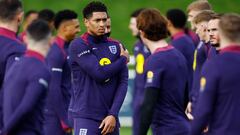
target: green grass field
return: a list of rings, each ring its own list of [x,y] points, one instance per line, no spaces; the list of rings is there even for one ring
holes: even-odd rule
[[[132,133],[132,129],[129,127],[122,127],[120,130],[120,135],[131,135]],[[148,135],[151,135],[150,131],[149,130]]]
[[[112,37],[117,39],[121,41],[128,49],[132,54],[132,47],[135,41],[135,38],[131,36],[131,33],[128,27],[130,16],[130,15],[135,9],[144,7],[148,8],[150,7],[157,8],[163,13],[165,13],[168,9],[175,8],[179,8],[185,11],[188,4],[192,2],[194,0],[100,0],[106,4],[109,10],[109,13],[112,19]],[[79,19],[81,23],[81,27],[82,31],[80,34],[84,32],[85,31],[85,27],[83,25],[82,13],[81,13],[83,8],[86,4],[90,2],[90,0],[41,0],[37,1],[33,0],[22,0],[23,3],[25,11],[32,9],[39,10],[46,8],[53,9],[54,11],[58,11],[64,9],[71,9],[76,11],[79,15]],[[209,0],[209,1],[212,5],[214,10],[219,13],[230,12],[236,12],[240,13],[240,1],[238,0],[230,0],[232,1],[224,0]]]
[[[132,132],[130,127],[122,127],[120,130],[120,135],[131,135]]]

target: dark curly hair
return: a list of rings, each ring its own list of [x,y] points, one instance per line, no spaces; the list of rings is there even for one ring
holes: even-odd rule
[[[107,7],[102,3],[98,1],[94,1],[90,3],[83,9],[82,14],[83,12],[83,17],[88,19],[88,18],[92,17],[92,13],[95,12],[106,12],[108,15],[107,11]]]
[[[65,9],[67,10],[63,10],[58,12],[55,17],[54,24],[55,28],[58,29],[62,22],[69,20],[76,19],[77,19],[78,16],[77,13],[71,10]]]

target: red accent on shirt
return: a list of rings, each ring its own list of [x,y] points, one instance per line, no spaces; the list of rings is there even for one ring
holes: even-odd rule
[[[25,54],[25,56],[29,57],[33,57],[38,59],[43,62],[45,62],[45,57],[41,54],[35,51],[31,50],[27,50]]]

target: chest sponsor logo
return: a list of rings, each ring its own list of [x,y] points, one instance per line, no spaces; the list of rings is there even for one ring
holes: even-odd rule
[[[100,59],[99,63],[102,67],[103,66],[111,64],[111,60],[107,58],[103,58],[101,59]],[[107,82],[111,79],[106,79],[105,82]]]
[[[102,67],[103,66],[111,64],[111,60],[107,58],[103,58],[101,59],[100,59],[99,63]]]
[[[116,54],[117,52],[117,47],[113,45],[114,46],[109,46],[109,49],[112,54]]]

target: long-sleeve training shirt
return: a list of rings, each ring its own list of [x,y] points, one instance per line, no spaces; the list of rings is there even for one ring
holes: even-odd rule
[[[231,45],[227,47],[222,49],[219,54],[207,61],[203,68],[200,81],[200,93],[199,100],[197,104],[195,115],[192,124],[192,130],[191,135],[201,135],[203,130],[208,126],[208,131],[207,135],[239,135],[240,131],[240,116],[239,118],[240,110],[240,106],[239,108],[240,102],[240,82],[239,84],[240,76],[240,45]]]
[[[120,55],[120,43],[104,36],[102,37],[94,37],[87,33],[85,33],[80,37],[71,42],[70,49],[70,59],[73,83],[72,87],[73,91],[73,96],[72,96],[69,110],[73,115],[73,117],[87,118],[97,120],[102,120],[108,115],[112,115],[117,118],[120,109],[124,99],[127,91],[128,79],[128,70],[126,66],[126,57]]]
[[[43,111],[45,103],[49,80],[50,80],[50,75],[47,66],[46,66],[44,57],[40,54],[34,51],[28,50],[24,57],[20,58],[20,60],[14,63],[11,67],[7,73],[5,78],[3,87],[4,97],[3,103],[4,121],[4,127],[3,131],[9,135],[16,135],[22,133],[26,131],[30,132],[33,134],[43,135],[43,119],[44,121]]]
[[[69,43],[64,41],[61,37],[56,37],[55,41],[51,47],[47,57],[47,63],[50,70],[51,76],[51,81],[49,87],[49,91],[47,101],[47,106],[45,110],[46,113],[49,114],[53,115],[57,115],[60,121],[64,122],[65,125],[69,125],[68,118],[68,107],[70,102],[71,94],[71,72],[70,67],[68,63],[68,50]]]

